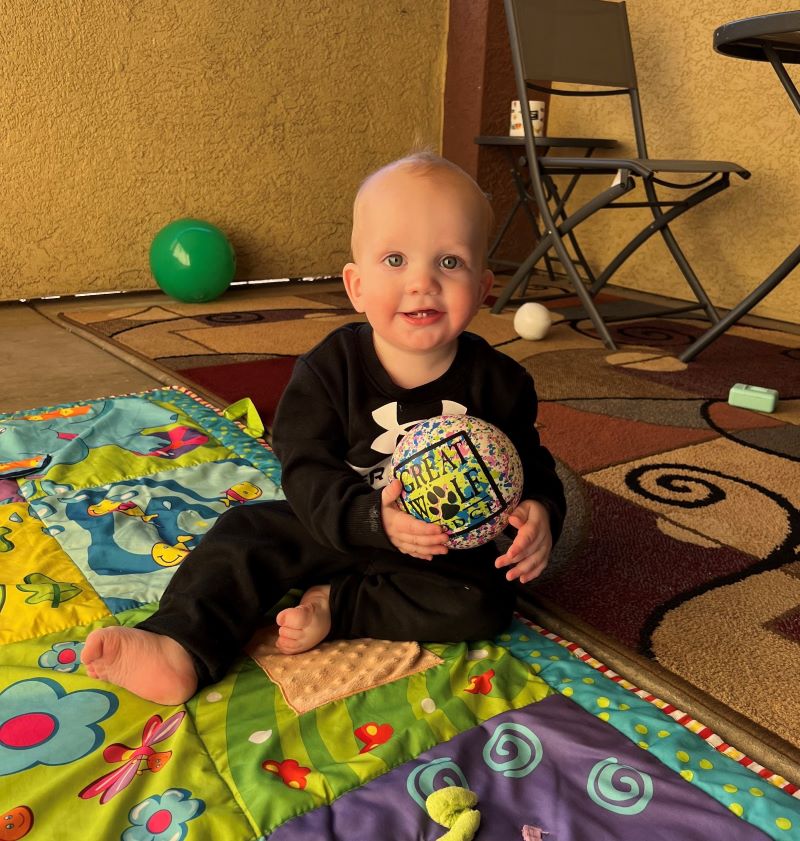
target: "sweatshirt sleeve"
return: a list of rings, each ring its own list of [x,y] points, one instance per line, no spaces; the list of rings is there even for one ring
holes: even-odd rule
[[[381,523],[381,490],[375,490],[346,463],[347,443],[347,420],[341,395],[337,400],[333,391],[301,357],[297,361],[292,377],[281,398],[273,426],[273,447],[282,465],[282,488],[294,512],[314,541],[341,552],[357,547],[392,548]]]

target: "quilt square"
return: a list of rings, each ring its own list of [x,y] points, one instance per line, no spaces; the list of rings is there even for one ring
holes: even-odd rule
[[[28,504],[8,503],[0,506],[0,644],[36,637],[76,625],[87,624],[108,615],[109,611],[90,584],[39,520],[29,514]]]
[[[278,498],[280,493],[275,483],[245,460],[232,458],[226,461],[210,462],[110,483],[37,498],[30,506],[114,614],[142,603],[157,601],[177,567],[223,512],[233,505]]]
[[[165,400],[157,401],[140,395],[96,401],[0,418],[0,472],[12,476],[16,464],[18,474],[28,477],[21,485],[23,495],[29,500],[71,490],[228,457],[231,451],[222,445],[179,408]]]

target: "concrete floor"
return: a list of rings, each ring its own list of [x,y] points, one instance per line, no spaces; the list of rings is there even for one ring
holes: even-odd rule
[[[0,412],[4,413],[154,388],[162,383],[86,340],[68,331],[35,310],[29,303],[13,302],[0,304],[0,345],[3,359],[0,395]]]

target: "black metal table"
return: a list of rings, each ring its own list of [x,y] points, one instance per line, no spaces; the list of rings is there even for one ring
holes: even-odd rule
[[[524,209],[537,240],[541,235],[535,211],[535,199],[529,191],[530,180],[527,174],[527,160],[524,153],[525,138],[521,136],[498,136],[480,135],[473,140],[477,145],[498,148],[504,152],[510,165],[510,171],[517,195],[516,201],[500,228],[489,248],[488,257],[493,268],[517,268],[518,264],[493,258],[518,211]],[[611,149],[618,146],[617,140],[602,138],[567,137],[544,137],[535,137],[535,144],[547,153],[554,149],[567,148],[585,150],[585,157],[590,157],[596,149]],[[557,205],[555,216],[565,218],[565,207],[579,177],[574,175],[561,196],[551,179],[548,188]],[[575,252],[576,260],[583,268],[589,282],[593,282],[594,276],[572,232],[568,236]],[[551,262],[552,258],[546,253],[543,258],[550,278],[554,279]]]
[[[785,64],[800,64],[800,11],[790,11],[737,20],[720,26],[714,33],[714,49],[721,54],[748,60],[762,61],[770,63],[796,109],[800,115],[800,94],[785,68]],[[800,244],[752,292],[693,343],[679,358],[683,361],[689,361],[746,314],[785,279],[800,263]]]

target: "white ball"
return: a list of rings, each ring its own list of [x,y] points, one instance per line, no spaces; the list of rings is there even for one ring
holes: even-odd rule
[[[547,334],[551,325],[551,317],[548,309],[540,303],[529,302],[521,305],[514,315],[513,325],[516,332],[525,340],[536,341],[543,339]]]

